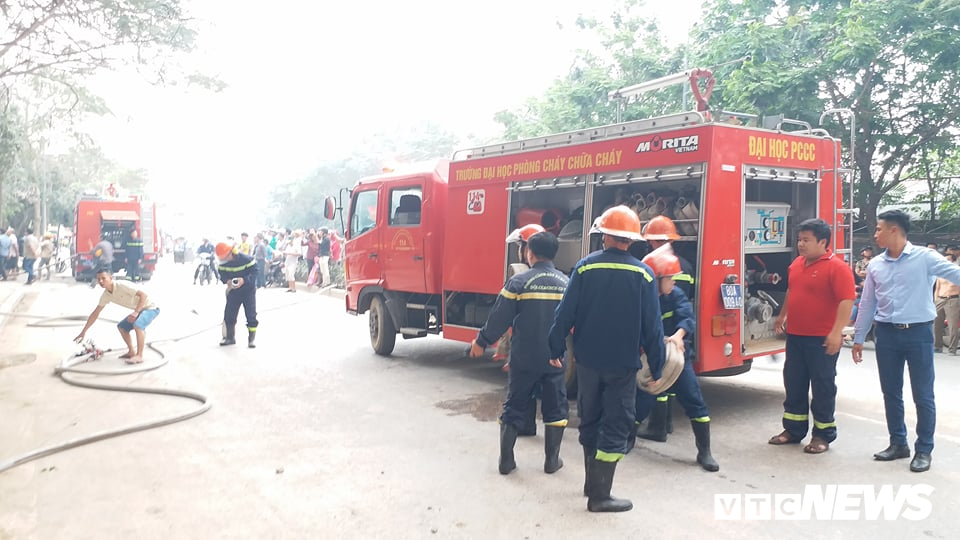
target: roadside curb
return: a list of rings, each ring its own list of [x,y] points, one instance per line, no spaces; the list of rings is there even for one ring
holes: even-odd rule
[[[296,282],[296,286],[298,291],[316,294],[338,298],[343,298],[347,295],[345,289],[338,288],[334,285],[318,288],[314,286],[308,286],[304,283],[300,282]]]

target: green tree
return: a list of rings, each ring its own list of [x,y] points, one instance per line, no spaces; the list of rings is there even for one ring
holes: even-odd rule
[[[950,129],[960,116],[960,76],[955,69],[960,61],[960,26],[955,2],[900,0],[878,2],[862,0],[714,0],[705,6],[705,17],[694,33],[691,50],[700,64],[715,65],[740,55],[750,55],[751,61],[721,70],[722,83],[715,94],[719,106],[770,115],[779,113],[816,124],[822,111],[835,108],[851,109],[856,120],[856,146],[853,159],[857,177],[856,202],[871,231],[883,196],[912,175],[926,152],[934,154],[955,145]],[[847,140],[839,124],[850,120],[839,118],[830,123],[837,137]]]
[[[628,104],[608,99],[608,93],[620,88],[684,70],[685,49],[665,46],[657,22],[644,17],[644,0],[625,0],[620,9],[604,19],[579,16],[571,31],[595,36],[596,47],[578,50],[569,72],[556,80],[541,97],[529,98],[519,109],[498,111],[493,118],[504,127],[504,138],[511,140],[581,129],[614,123],[618,120],[618,107],[622,107],[619,118],[624,121],[648,117],[679,109],[683,91],[680,86],[641,96]]]
[[[277,186],[269,196],[268,221],[291,228],[306,228],[320,226],[330,226],[340,229],[340,222],[332,222],[322,218],[325,197],[338,196],[342,188],[350,188],[362,177],[381,173],[384,167],[442,158],[451,156],[457,143],[456,137],[449,131],[433,123],[424,123],[418,125],[402,127],[390,132],[378,133],[359,141],[354,152],[321,163],[313,173],[298,181]]]

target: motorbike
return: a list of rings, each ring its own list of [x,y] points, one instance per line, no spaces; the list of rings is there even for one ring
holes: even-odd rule
[[[195,272],[196,278],[194,281],[195,284],[199,280],[200,285],[208,284],[212,283],[214,276],[214,272],[212,259],[212,255],[209,253],[200,253],[198,256],[198,264]]]
[[[265,285],[266,287],[273,286],[288,286],[283,271],[284,266],[282,257],[276,257],[269,262],[266,270]]]

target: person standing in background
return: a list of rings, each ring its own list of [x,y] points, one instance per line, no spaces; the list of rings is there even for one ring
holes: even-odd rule
[[[331,252],[331,241],[328,230],[327,228],[320,228],[321,236],[319,247],[319,257],[320,273],[322,277],[322,286],[326,287],[330,285],[330,280],[329,263]]]
[[[958,343],[960,339],[960,332],[958,328],[960,321],[960,287],[943,278],[938,277],[935,284],[934,300],[937,312],[937,317],[935,323],[935,334],[934,353],[943,353],[944,338],[946,333],[949,354],[953,356],[957,355]],[[951,253],[946,253],[945,258],[952,263],[956,264],[956,257]]]

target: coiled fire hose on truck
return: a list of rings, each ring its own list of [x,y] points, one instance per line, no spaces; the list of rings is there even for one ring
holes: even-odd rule
[[[98,350],[90,340],[84,344],[84,352],[66,357],[54,370],[54,374],[66,383],[74,386],[100,390],[149,394],[187,398],[198,402],[199,406],[189,411],[123,427],[99,432],[35,450],[0,463],[0,473],[34,460],[78,447],[107,439],[147,430],[183,421],[200,415],[208,411],[212,405],[211,399],[206,395],[196,392],[155,387],[131,386],[101,383],[76,378],[71,375],[92,375],[111,376],[126,375],[155,370],[167,364],[166,356],[155,344],[163,341],[176,342],[210,330],[206,328],[194,333],[176,338],[146,343],[146,346],[160,356],[159,362],[143,363],[117,369],[107,369],[101,370],[77,366],[98,360],[109,350]],[[85,321],[87,317],[59,317],[45,319],[26,325],[32,327],[75,326]]]

